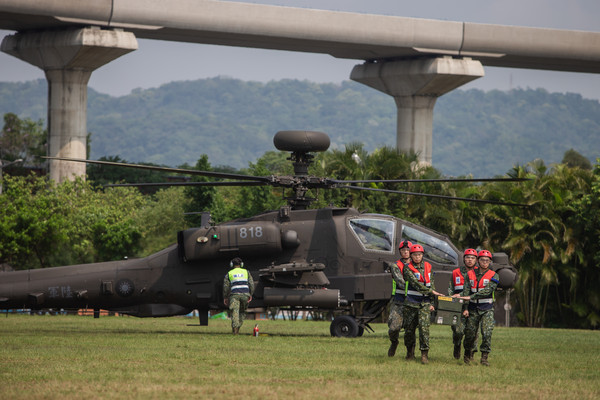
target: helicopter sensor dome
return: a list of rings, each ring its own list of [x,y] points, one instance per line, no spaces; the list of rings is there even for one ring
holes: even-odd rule
[[[279,131],[274,137],[273,141],[276,148],[283,151],[302,152],[317,152],[326,151],[330,145],[330,140],[328,135],[322,132],[313,131],[291,130],[286,131]]]

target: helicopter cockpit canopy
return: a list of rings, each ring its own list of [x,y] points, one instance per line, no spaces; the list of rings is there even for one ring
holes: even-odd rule
[[[370,218],[365,218],[363,217],[350,219],[348,223],[353,233],[356,237],[365,251],[373,251],[389,253],[393,253],[395,250],[395,222],[391,220]]]
[[[402,233],[401,237],[414,243],[422,245],[425,251],[425,257],[436,263],[451,265],[458,265],[459,258],[456,251],[448,242],[422,231],[406,225],[404,225],[402,229]]]

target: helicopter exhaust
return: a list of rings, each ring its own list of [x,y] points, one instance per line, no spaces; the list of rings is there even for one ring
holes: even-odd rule
[[[264,288],[264,304],[267,306],[292,306],[313,307],[331,309],[336,308],[340,306],[340,292],[336,289],[314,289],[268,288]]]

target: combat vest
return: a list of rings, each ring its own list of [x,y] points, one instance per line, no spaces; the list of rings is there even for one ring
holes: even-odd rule
[[[424,262],[424,276],[415,268],[411,262],[408,266],[410,270],[414,273],[417,278],[419,282],[423,283],[426,287],[431,288],[431,264],[427,262]],[[417,303],[424,301],[427,295],[423,294],[410,285],[407,280],[405,287],[405,294],[410,302]]]
[[[485,272],[479,281],[478,281],[474,270],[468,270],[468,276],[470,283],[471,288],[470,290],[471,294],[475,294],[480,290],[486,287],[492,279],[496,273],[496,272],[490,269]],[[493,308],[495,293],[493,293],[485,297],[475,300],[471,300],[469,304],[470,309],[476,308],[480,310],[489,310]]]
[[[392,292],[392,297],[393,295],[395,301],[400,302],[404,302],[405,296],[404,292],[401,290],[397,290],[397,285],[395,280],[393,278],[392,283],[393,283]],[[397,260],[396,265],[398,266],[401,273],[403,275],[404,264],[401,260]]]
[[[246,293],[249,294],[250,290],[248,280],[248,271],[245,269],[237,267],[229,271],[228,275],[231,286],[231,294],[242,294]]]

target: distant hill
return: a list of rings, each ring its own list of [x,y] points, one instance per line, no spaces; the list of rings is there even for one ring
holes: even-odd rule
[[[355,141],[363,142],[369,151],[382,146],[396,146],[396,108],[393,98],[350,80],[339,84],[318,84],[307,81],[285,80],[262,83],[220,78],[173,82],[153,89],[137,90],[126,96],[115,97],[88,90],[88,131],[92,132],[91,158],[117,155],[131,162],[150,162],[175,166],[184,163],[195,164],[201,154],[207,154],[212,165],[227,165],[237,168],[245,167],[266,152],[273,149],[272,138],[276,131],[294,129],[318,130],[328,133],[332,140],[332,148],[343,148],[345,144]],[[565,150],[574,149],[594,162],[600,155],[600,103],[574,94],[549,93],[544,90],[483,91],[473,89],[468,91],[456,90],[438,99],[434,112],[433,164],[445,174],[453,176],[471,174],[480,177],[506,173],[515,164],[523,164],[538,158],[549,164],[561,161]],[[22,118],[46,119],[47,87],[45,79],[18,83],[0,83],[0,113],[14,112]]]

